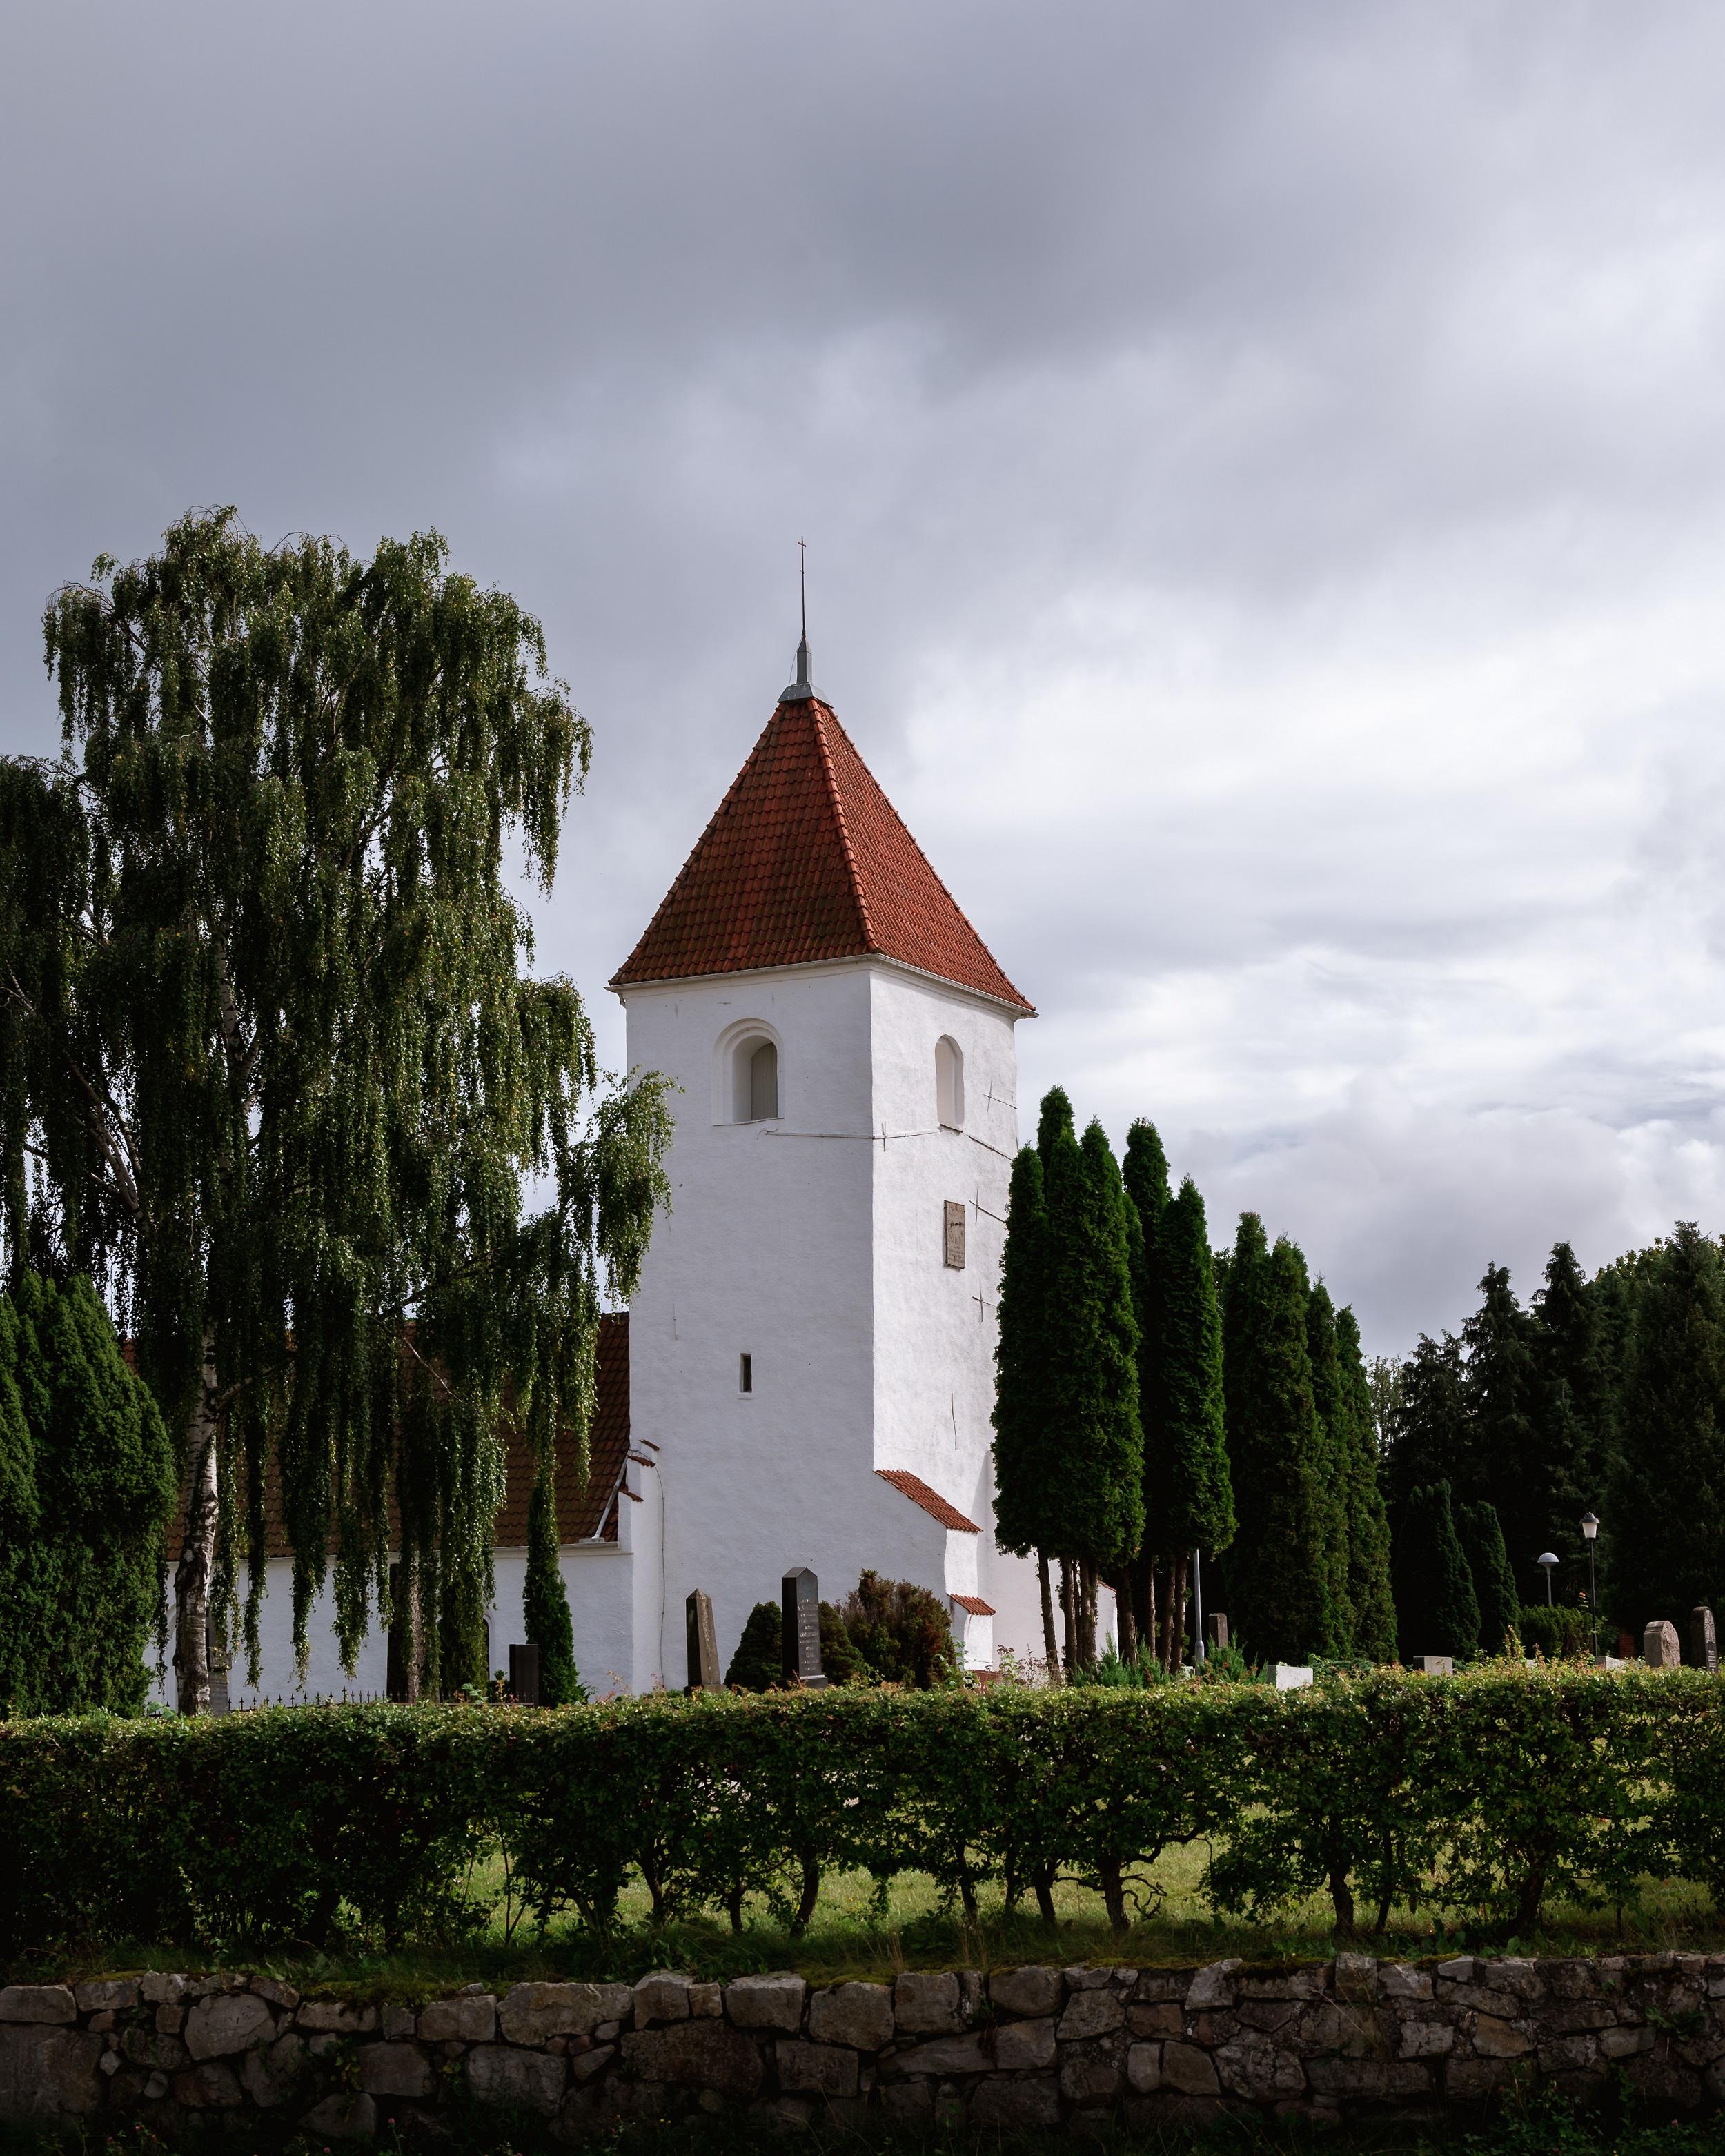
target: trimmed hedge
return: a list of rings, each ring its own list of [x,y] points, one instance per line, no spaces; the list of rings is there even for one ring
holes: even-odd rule
[[[720,1911],[740,1924],[746,1897],[762,1894],[797,1928],[807,1924],[828,1871],[922,1872],[968,1907],[986,1885],[1049,1907],[1057,1876],[1091,1885],[1121,1926],[1151,1893],[1145,1870],[1166,1847],[1207,1841],[1206,1892],[1218,1908],[1261,1915],[1327,1891],[1341,1927],[1416,1902],[1526,1936],[1550,1893],[1623,1906],[1647,1875],[1697,1881],[1725,1902],[1725,1680],[1698,1673],[1497,1669],[1446,1680],[1382,1671],[1286,1695],[1249,1684],[1106,1690],[661,1696],[563,1710],[377,1706],[266,1710],[225,1720],[40,1720],[0,1725],[0,1924],[7,1953],[129,1940],[218,1946],[327,1941],[336,1927],[393,1945],[458,1936],[481,1917],[470,1887],[474,1861],[501,1845],[514,1896],[540,1919],[567,1915],[601,1934],[613,1926],[625,1885],[643,1881],[658,1920]]]

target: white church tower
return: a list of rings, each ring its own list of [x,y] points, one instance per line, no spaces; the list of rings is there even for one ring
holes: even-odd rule
[[[1034,1568],[994,1549],[991,1430],[997,1299],[1010,1164],[1018,1142],[1014,1027],[1031,1012],[942,884],[809,679],[806,637],[790,686],[644,934],[611,984],[626,1007],[629,1064],[672,1079],[671,1210],[660,1218],[629,1320],[628,1503],[611,1531],[629,1553],[632,1667],[583,1673],[636,1690],[685,1683],[685,1597],[699,1587],[712,1596],[721,1663],[727,1663],[753,1605],[778,1597],[784,1573],[810,1566],[826,1599],[842,1599],[865,1568],[924,1585],[947,1599],[968,1664],[992,1664],[1001,1646],[1040,1653]]]

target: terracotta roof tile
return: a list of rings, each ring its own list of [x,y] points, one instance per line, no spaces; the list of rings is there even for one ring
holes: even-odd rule
[[[875,1472],[950,1531],[981,1533],[980,1528],[916,1476],[908,1471],[876,1469]]]
[[[617,1539],[616,1509],[609,1502],[628,1458],[643,1456],[629,1454],[629,1340],[628,1312],[602,1315],[597,1342],[594,1405],[588,1442],[588,1473],[583,1486],[576,1474],[572,1436],[560,1432],[557,1442],[557,1508],[560,1543],[592,1539],[603,1522],[605,1540]],[[525,1547],[534,1466],[528,1448],[510,1419],[504,1425],[506,1494],[495,1525],[498,1548]],[[265,1489],[267,1547],[272,1558],[290,1553],[280,1507],[279,1479],[272,1459]],[[184,1498],[167,1536],[168,1562],[177,1561],[183,1527]]]
[[[973,1615],[991,1617],[998,1614],[995,1608],[979,1597],[953,1593],[949,1598],[954,1604]]]
[[[640,940],[611,983],[614,986],[875,954],[894,958],[1030,1013],[1032,1008],[1003,973],[905,826],[829,706],[813,699],[779,705]]]

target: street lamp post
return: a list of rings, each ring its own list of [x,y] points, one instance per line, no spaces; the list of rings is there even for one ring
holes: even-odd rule
[[[1560,1560],[1555,1553],[1548,1551],[1539,1555],[1536,1561],[1544,1570],[1547,1584],[1548,1607],[1553,1606],[1553,1577],[1554,1570]]]
[[[1591,1631],[1594,1660],[1598,1660],[1596,1575],[1595,1568],[1595,1544],[1600,1522],[1590,1511],[1584,1514],[1579,1525],[1587,1544],[1589,1563],[1589,1604]]]

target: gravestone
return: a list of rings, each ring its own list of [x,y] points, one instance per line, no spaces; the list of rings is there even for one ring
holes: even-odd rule
[[[509,1693],[517,1704],[536,1707],[540,1703],[541,1650],[537,1643],[511,1644],[509,1650]]]
[[[1228,1620],[1224,1612],[1218,1610],[1209,1613],[1206,1621],[1207,1650],[1212,1655],[1228,1648],[1230,1642]]]
[[[229,1659],[226,1646],[218,1629],[212,1624],[207,1624],[206,1635],[208,1679],[208,1712],[211,1717],[226,1717],[232,1712],[229,1684]]]
[[[1696,1605],[1692,1613],[1690,1625],[1691,1662],[1693,1666],[1716,1673],[1718,1667],[1718,1646],[1714,1614],[1709,1605]]]
[[[1278,1691],[1310,1688],[1314,1683],[1314,1673],[1311,1666],[1281,1664],[1271,1665],[1271,1679]]]
[[[1654,1620],[1645,1627],[1643,1659],[1647,1666],[1656,1669],[1676,1668],[1681,1664],[1677,1630],[1669,1620]]]
[[[711,1599],[703,1590],[695,1589],[686,1597],[685,1628],[687,1654],[687,1685],[689,1691],[721,1689],[721,1681]]]
[[[1423,1656],[1414,1658],[1412,1666],[1428,1676],[1454,1676],[1454,1656]]]
[[[787,1683],[821,1689],[828,1683],[821,1662],[818,1579],[813,1570],[803,1568],[784,1576],[782,1584],[782,1671]]]

